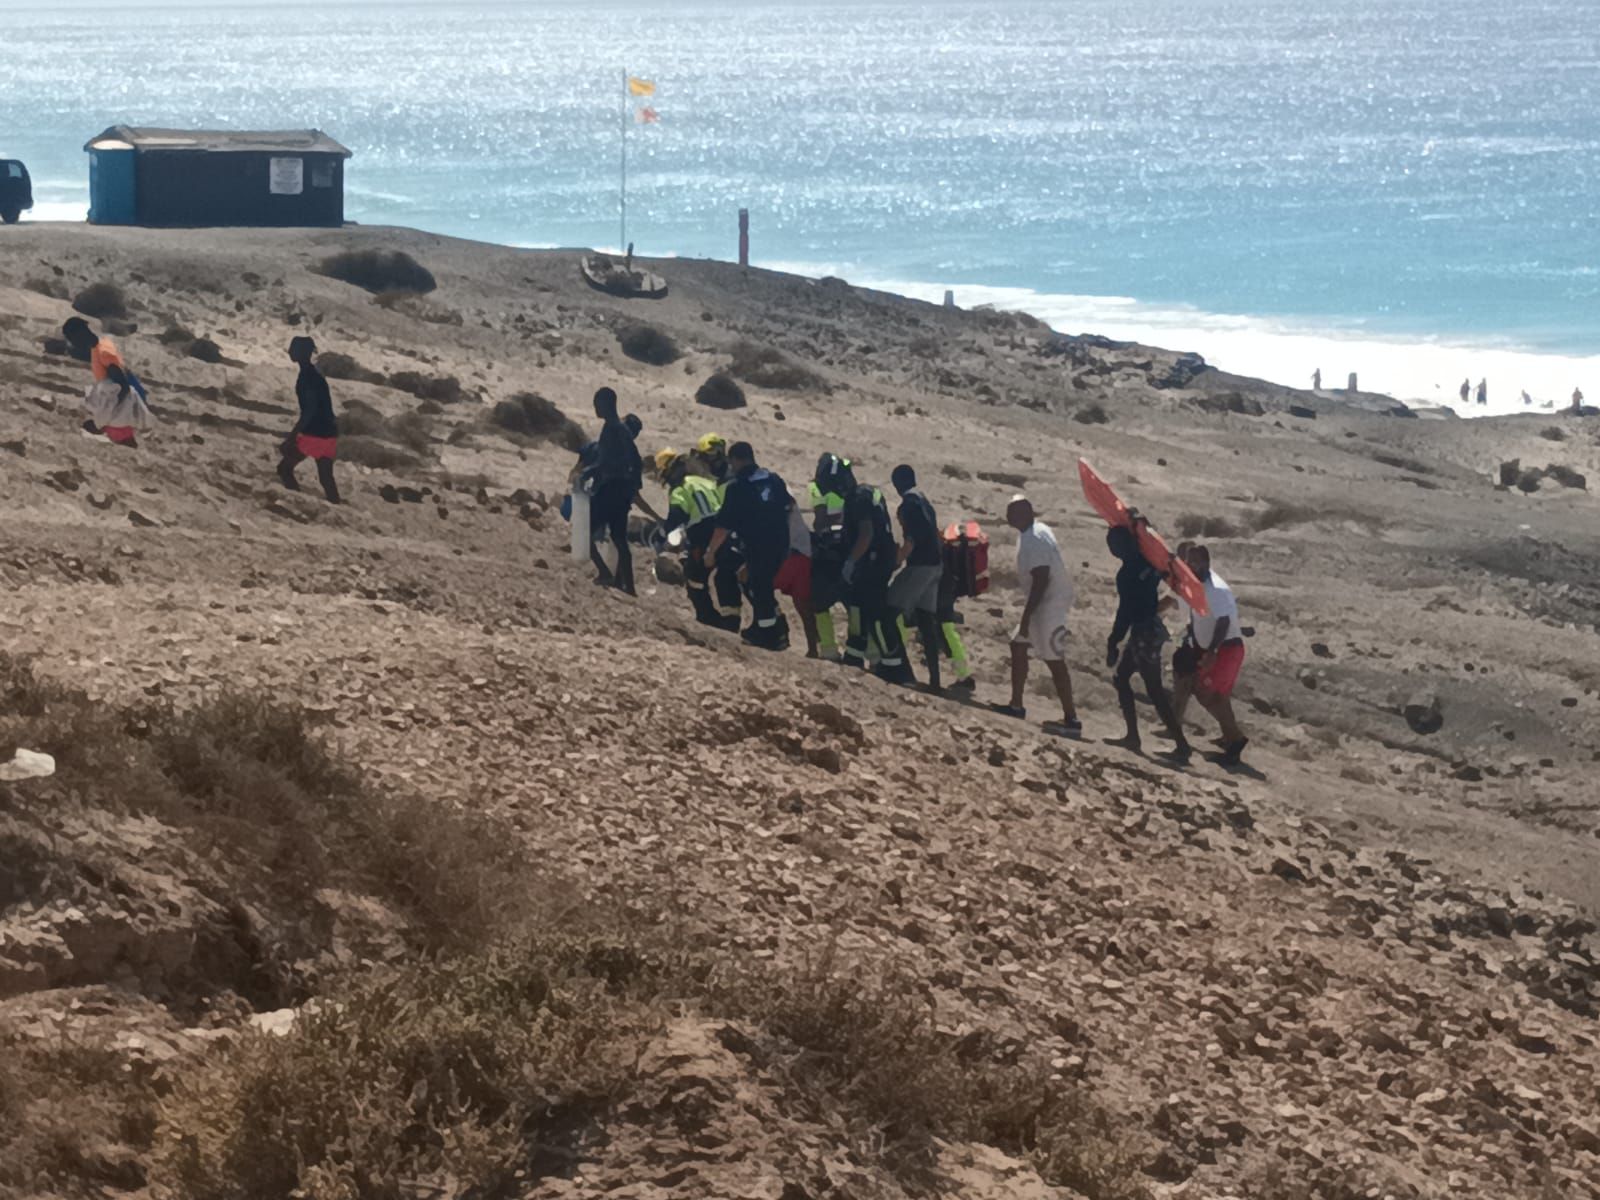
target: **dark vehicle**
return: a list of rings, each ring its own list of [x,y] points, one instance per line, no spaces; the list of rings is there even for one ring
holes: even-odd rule
[[[17,160],[0,159],[0,220],[7,224],[15,224],[19,219],[21,213],[34,207],[30,176],[24,164]]]

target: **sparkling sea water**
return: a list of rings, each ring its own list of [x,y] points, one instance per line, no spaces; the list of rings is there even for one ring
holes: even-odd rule
[[[189,4],[70,7],[0,0],[0,155],[25,158],[36,180],[37,219],[81,219],[87,204],[86,141],[111,123],[238,128],[320,127],[350,147],[347,216],[522,246],[617,246],[623,71],[655,81],[659,125],[629,125],[629,237],[643,254],[734,257],[738,208],[750,209],[754,262],[920,294],[1027,307],[1068,332],[1093,331],[1199,351],[1221,367],[1305,386],[1318,366],[1330,387],[1359,370],[1363,388],[1451,403],[1462,378],[1488,377],[1494,410],[1521,410],[1520,391],[1562,406],[1575,385],[1600,401],[1600,0],[991,0],[963,3],[692,2]]]

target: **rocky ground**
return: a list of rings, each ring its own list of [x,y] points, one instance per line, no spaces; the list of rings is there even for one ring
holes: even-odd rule
[[[1591,785],[1600,684],[1596,423],[1555,416],[1421,422],[1370,396],[1348,402],[1220,375],[1192,356],[1058,335],[1022,316],[940,309],[848,287],[706,263],[660,263],[673,294],[659,302],[615,300],[583,287],[574,253],[509,251],[402,231],[182,233],[33,226],[0,237],[0,460],[7,485],[0,647],[108,708],[260,690],[303,706],[376,789],[503,820],[532,871],[559,871],[581,904],[609,907],[745,962],[782,964],[822,952],[896,970],[952,1041],[997,1062],[1039,1059],[1115,1113],[1150,1195],[1165,1197],[1587,1197],[1600,1174],[1600,804]],[[911,461],[943,518],[978,517],[995,537],[996,593],[964,606],[984,700],[1004,698],[1004,634],[1017,606],[1004,500],[1026,489],[1055,528],[1078,582],[1072,662],[1089,736],[1083,743],[799,657],[762,655],[693,625],[680,590],[654,583],[635,601],[593,589],[554,510],[571,458],[559,424],[508,437],[494,406],[535,393],[587,427],[589,393],[610,382],[645,422],[644,447],[683,446],[708,428],[753,441],[765,462],[800,486],[823,448],[849,453],[873,483]],[[25,782],[0,789],[0,1045],[93,1033],[133,1059],[186,1061],[283,1002],[195,949],[227,872],[151,817],[109,812]],[[778,1115],[783,1086],[718,1016],[680,1007],[636,1065],[640,1088],[568,1164],[526,1195],[886,1196],[895,1185],[847,1150],[825,1113]],[[1252,742],[1245,769],[1167,767],[1099,744],[1121,730],[1099,652],[1112,615],[1111,563],[1074,480],[1080,454],[1168,530],[1203,536],[1254,632],[1240,696]],[[161,424],[136,452],[81,438],[74,413],[87,371],[45,348],[83,289],[104,281],[125,292],[123,350],[150,387]],[[348,359],[332,387],[346,422],[345,507],[282,491],[271,466],[293,405],[287,337],[303,330]],[[311,270],[336,250],[406,249],[439,280],[423,299],[374,296]],[[940,1155],[938,1174],[956,1195],[1052,1195],[1035,1168],[989,1145],[961,1143]],[[322,924],[366,930],[318,944],[344,962],[392,961],[395,940],[322,895]],[[641,321],[674,338],[682,357],[657,367],[624,356],[618,336]],[[695,388],[731,363],[749,402],[733,412],[697,407]],[[58,1182],[4,1180],[22,1194],[67,1190]],[[117,1189],[148,1186],[136,1152]],[[55,884],[19,865],[46,855]]]

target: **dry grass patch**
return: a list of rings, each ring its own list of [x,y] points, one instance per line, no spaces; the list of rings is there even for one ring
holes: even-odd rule
[[[633,1060],[656,1023],[649,1007],[614,993],[597,976],[542,949],[501,951],[360,981],[329,1003],[303,1012],[287,1037],[251,1036],[185,1079],[163,1107],[153,1173],[157,1184],[185,1200],[275,1200],[291,1194],[319,1200],[391,1197],[399,1179],[449,1179],[454,1193],[501,1197],[543,1174],[542,1143],[561,1141],[574,1122],[590,1121],[626,1090]]]

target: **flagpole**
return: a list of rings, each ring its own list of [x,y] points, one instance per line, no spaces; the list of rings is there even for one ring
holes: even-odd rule
[[[625,66],[622,73],[621,133],[621,159],[619,201],[620,237],[619,244],[619,252],[626,253],[627,240],[626,235],[627,135],[629,99],[628,73]]]

